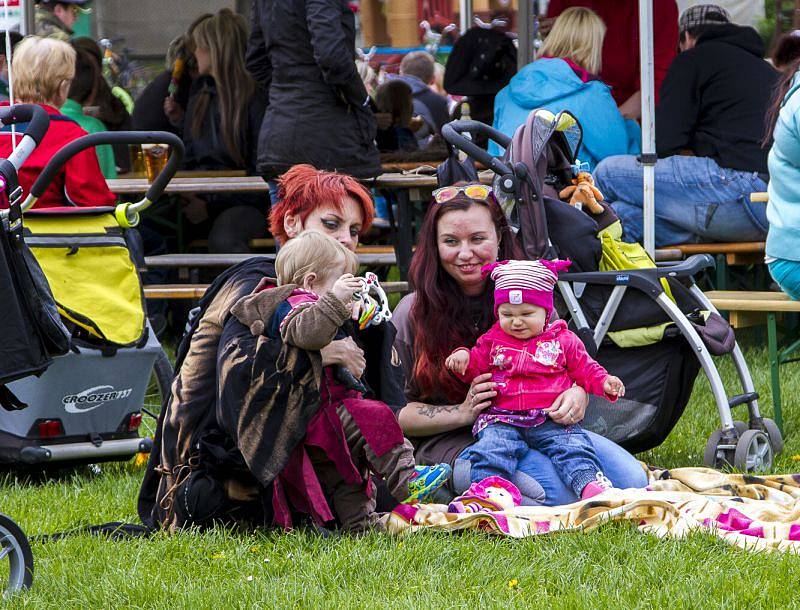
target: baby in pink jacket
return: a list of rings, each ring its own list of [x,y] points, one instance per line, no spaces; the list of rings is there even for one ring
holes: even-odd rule
[[[558,271],[567,267],[569,261],[505,261],[485,268],[495,282],[494,303],[498,321],[480,338],[473,349],[458,348],[446,360],[446,367],[468,382],[480,374],[491,372],[497,394],[491,406],[478,416],[472,431],[478,441],[467,450],[471,466],[471,479],[474,483],[492,475],[510,480],[518,462],[530,448],[538,450],[549,458],[564,482],[581,498],[592,497],[611,487],[611,482],[604,476],[591,440],[577,422],[565,427],[549,418],[548,412],[556,397],[575,384],[596,395],[604,396],[612,401],[624,395],[624,384],[588,355],[581,341],[562,320],[550,321],[553,308],[553,293]]]

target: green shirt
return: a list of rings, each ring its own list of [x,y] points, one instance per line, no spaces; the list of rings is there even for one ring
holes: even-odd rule
[[[81,105],[72,99],[68,99],[62,107],[61,112],[66,116],[74,121],[89,134],[108,131],[105,126],[99,119],[84,114]],[[111,145],[98,145],[95,149],[102,174],[107,179],[112,179],[117,178],[117,174],[114,153]]]

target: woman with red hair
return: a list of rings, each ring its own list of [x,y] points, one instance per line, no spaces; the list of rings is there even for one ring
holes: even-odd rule
[[[438,191],[423,223],[410,270],[410,281],[416,290],[398,303],[392,320],[397,330],[395,344],[405,375],[407,404],[396,409],[401,428],[415,444],[417,463],[449,463],[453,468],[451,491],[457,494],[465,491],[470,483],[470,465],[464,451],[475,441],[470,429],[480,412],[487,408],[496,394],[490,373],[478,376],[469,384],[463,383],[444,368],[445,359],[455,348],[474,345],[478,337],[493,325],[493,289],[490,282],[482,273],[482,267],[498,261],[521,257],[505,216],[488,187],[469,185]],[[541,453],[532,449],[521,461],[512,480],[523,493],[523,504],[566,504],[579,499],[559,478],[551,462]],[[615,443],[588,431],[604,471],[618,488],[643,487],[646,483],[645,473],[633,457]],[[581,421],[588,402],[587,392],[577,386],[565,391],[555,402],[549,415],[556,423],[567,425]]]
[[[272,514],[286,507],[273,506],[275,478],[306,433],[303,422],[319,408],[319,388],[297,383],[296,371],[286,362],[285,346],[277,339],[270,339],[262,324],[245,324],[234,305],[247,301],[274,283],[275,269],[268,259],[255,257],[225,272],[207,291],[198,314],[176,352],[176,374],[170,398],[160,415],[155,444],[139,496],[139,516],[149,526],[173,529],[193,525],[246,520],[263,525],[271,524]],[[374,218],[374,208],[367,189],[350,177],[302,165],[291,168],[279,182],[279,200],[270,213],[271,231],[282,244],[309,228],[330,235],[353,252]],[[392,353],[395,330],[389,322],[332,342],[320,351],[322,366],[341,365],[373,389],[375,398],[390,405],[403,404],[402,371]],[[346,439],[352,452],[358,438]],[[297,489],[292,489],[284,497],[297,498]]]
[[[280,243],[284,243],[304,230],[311,229],[330,235],[354,252],[360,236],[368,230],[374,218],[374,205],[368,192],[358,181],[347,175],[321,171],[307,164],[295,166],[280,178],[277,200],[270,211],[270,231]]]

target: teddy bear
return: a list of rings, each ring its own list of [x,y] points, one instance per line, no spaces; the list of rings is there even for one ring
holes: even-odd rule
[[[558,194],[562,200],[579,209],[586,208],[593,214],[599,214],[603,212],[605,208],[598,202],[603,201],[604,197],[594,184],[592,175],[588,172],[579,172],[576,178],[572,178],[572,185],[565,188]]]
[[[472,483],[465,493],[455,498],[448,507],[448,513],[470,513],[506,511],[520,505],[522,499],[520,490],[511,482],[499,476],[490,476],[479,481]]]

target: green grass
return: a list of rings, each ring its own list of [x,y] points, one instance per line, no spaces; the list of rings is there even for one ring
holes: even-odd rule
[[[657,539],[639,534],[632,526],[613,524],[589,535],[565,534],[516,541],[475,533],[453,535],[426,533],[400,539],[377,534],[356,538],[321,539],[308,531],[247,533],[221,529],[118,542],[80,534],[54,542],[34,542],[36,569],[33,590],[8,602],[11,607],[55,608],[120,607],[196,608],[227,607],[417,608],[456,607],[614,607],[669,608],[784,606],[798,606],[794,585],[800,576],[800,558],[777,554],[756,554],[742,551],[701,533],[681,541]],[[105,465],[96,476],[85,470],[43,483],[10,478],[0,482],[0,507],[33,535],[115,520],[136,522],[135,501],[142,472],[127,464]],[[701,464],[705,440],[718,423],[707,381],[700,375],[688,410],[666,443],[641,457],[650,463],[670,467]],[[800,394],[800,370],[789,365],[782,374],[787,441],[784,453],[777,461],[775,472],[790,472],[799,466],[791,457],[800,452],[796,423],[800,412],[795,397]],[[745,349],[758,388],[762,388],[764,413],[771,414],[766,351],[759,346]],[[720,368],[729,382],[735,373],[728,360]]]

